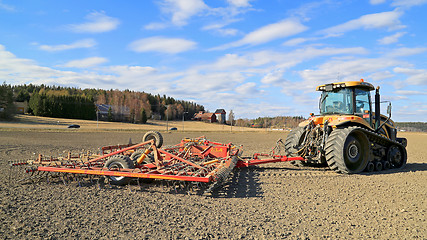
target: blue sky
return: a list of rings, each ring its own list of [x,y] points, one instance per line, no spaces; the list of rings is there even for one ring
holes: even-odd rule
[[[233,111],[238,118],[255,118],[261,116],[279,116],[300,115],[307,116],[311,112],[318,113],[318,92],[314,92],[317,85],[338,81],[358,80],[362,78],[376,86],[381,86],[382,100],[393,101],[393,119],[397,121],[427,121],[427,0],[347,0],[301,1],[279,0],[264,1],[258,0],[222,0],[218,1],[184,0],[122,1],[108,0],[75,1],[38,0],[24,1],[0,0],[0,80],[9,84],[42,84],[91,88],[131,90],[162,94],[203,104],[210,111],[220,108]]]

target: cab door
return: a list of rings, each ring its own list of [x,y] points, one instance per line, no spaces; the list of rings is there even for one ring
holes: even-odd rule
[[[370,93],[371,92],[360,89],[355,88],[355,108],[354,106],[355,111],[355,115],[360,117],[367,121],[370,126],[372,127],[372,115],[371,102]]]

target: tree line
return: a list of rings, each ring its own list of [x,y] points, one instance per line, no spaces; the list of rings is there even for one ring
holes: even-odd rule
[[[427,132],[427,122],[396,122],[397,127],[399,130],[415,132]]]
[[[109,120],[114,121],[138,123],[145,123],[147,119],[168,120],[190,119],[197,112],[204,111],[204,106],[189,101],[177,100],[171,97],[151,94],[143,92],[127,90],[121,91],[122,90],[84,89],[67,87],[40,85],[32,85],[34,84],[12,86],[4,84],[11,90],[13,97],[13,101],[22,102],[28,101],[28,113],[39,116],[84,119],[96,119],[97,110],[96,105],[104,104],[110,106],[109,113]]]
[[[91,120],[96,118],[96,111],[94,103],[93,98],[84,96],[74,95],[54,95],[43,93],[35,93],[30,97],[28,106],[31,113],[37,116],[41,116],[59,118],[82,119]]]
[[[299,123],[307,119],[301,116],[279,116],[277,117],[259,117],[255,119],[238,119],[236,120],[234,125],[237,126],[247,127],[260,128],[286,128],[288,129],[297,127]]]

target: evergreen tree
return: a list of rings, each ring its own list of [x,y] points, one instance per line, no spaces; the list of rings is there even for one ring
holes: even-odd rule
[[[15,109],[14,110],[13,97],[13,93],[12,89],[10,85],[6,85],[6,83],[3,83],[3,85],[0,85],[0,118],[2,118],[7,119],[11,117]]]
[[[147,122],[147,117],[145,109],[143,108],[141,111],[141,123],[144,124]]]
[[[113,108],[109,107],[108,112],[107,118],[109,122],[110,121],[111,122],[113,120],[112,109]]]

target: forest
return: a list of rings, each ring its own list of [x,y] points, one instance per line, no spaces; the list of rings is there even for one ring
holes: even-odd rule
[[[122,91],[118,90],[88,89],[83,89],[67,87],[39,85],[18,85],[14,86],[3,84],[2,87],[8,91],[9,97],[12,97],[12,101],[19,102],[28,102],[28,109],[27,113],[39,116],[84,119],[96,119],[96,105],[102,104],[111,106],[110,112],[112,117],[108,120],[114,121],[138,123],[145,123],[147,119],[172,120],[190,119],[197,112],[204,111],[204,106],[188,101],[178,100],[167,96],[153,95],[149,93],[127,90]]]
[[[235,123],[236,126],[248,127],[259,128],[270,128],[289,129],[297,127],[299,123],[305,120],[305,118],[301,116],[279,116],[277,117],[259,117],[255,119],[237,119]]]

